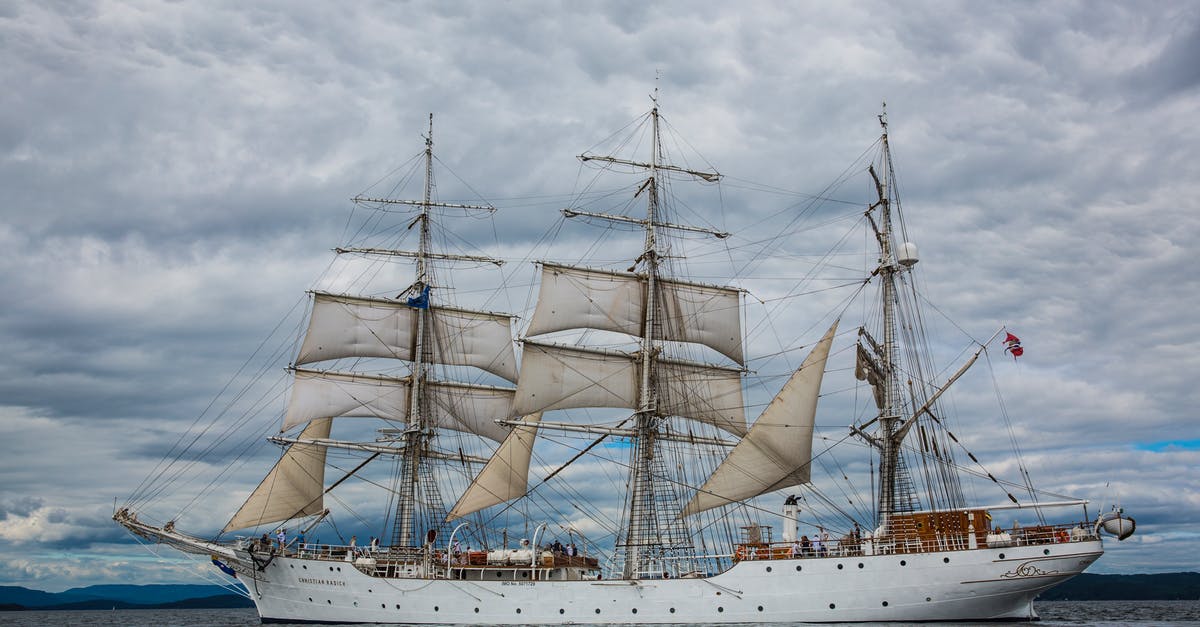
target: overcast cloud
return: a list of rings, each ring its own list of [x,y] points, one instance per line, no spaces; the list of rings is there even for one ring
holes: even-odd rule
[[[0,10],[0,294],[0,478],[0,582],[50,589],[115,581],[187,581],[191,567],[154,562],[110,521],[113,499],[124,499],[330,263],[328,250],[343,242],[352,197],[419,152],[429,113],[434,112],[443,193],[469,201],[475,189],[507,216],[457,227],[452,236],[519,262],[557,219],[559,206],[528,199],[564,197],[575,190],[579,155],[645,111],[656,82],[669,123],[727,177],[714,224],[769,232],[792,219],[783,210],[800,199],[746,190],[746,180],[815,195],[875,140],[880,102],[886,99],[909,230],[922,247],[925,290],[941,311],[980,340],[1005,323],[1022,335],[1027,357],[992,367],[1034,479],[1050,489],[1106,504],[1116,495],[1138,521],[1138,536],[1110,547],[1094,572],[1194,571],[1200,550],[1200,387],[1200,285],[1194,265],[1200,251],[1200,130],[1200,5],[1189,2],[1109,3],[505,2],[311,3],[11,2]],[[1005,450],[965,418],[986,415],[992,387],[986,373],[956,396],[964,439],[979,451]],[[248,463],[195,521],[220,525],[264,470]],[[513,274],[514,296],[494,308],[520,312],[529,289]],[[750,352],[770,353],[774,329],[750,336]],[[796,241],[780,254],[821,253],[829,246]],[[765,274],[799,275],[782,257]],[[267,397],[262,413],[277,416],[283,401]],[[822,415],[830,436],[842,437],[833,415]],[[988,469],[1012,470],[999,452]]]

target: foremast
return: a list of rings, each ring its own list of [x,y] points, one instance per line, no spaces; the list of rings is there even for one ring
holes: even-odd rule
[[[449,460],[461,463],[485,461],[462,453],[451,455],[434,447],[436,435],[446,429],[501,442],[509,432],[494,421],[510,416],[514,388],[464,382],[459,371],[438,372],[451,375],[434,377],[433,366],[471,366],[515,384],[517,377],[511,315],[433,304],[430,291],[441,286],[433,277],[435,262],[504,263],[500,260],[482,256],[439,253],[431,250],[431,211],[440,208],[493,211],[494,207],[436,202],[434,197],[432,116],[425,141],[423,194],[419,201],[355,196],[354,203],[374,206],[399,205],[417,208],[409,228],[418,227],[416,251],[358,247],[335,249],[338,254],[411,258],[415,266],[415,280],[395,299],[314,291],[308,328],[292,366],[293,384],[281,431],[304,425],[298,437],[271,439],[291,446],[230,522],[224,531],[274,523],[323,512],[323,496],[346,478],[324,488],[325,450],[334,448],[371,454],[354,472],[381,455],[396,460],[394,518],[390,521],[392,546],[414,546],[423,542],[422,532],[440,529],[447,515],[434,465]],[[345,417],[375,417],[404,428],[384,428],[375,443],[347,442],[329,439],[332,421]],[[406,362],[410,374],[401,377],[365,372],[304,368],[306,364],[345,359],[370,367],[392,367],[390,359]]]
[[[430,249],[429,220],[433,173],[433,115],[430,113],[428,133],[425,138],[425,168],[422,200],[417,219],[419,228],[418,249],[415,262],[416,277],[412,289],[419,299],[424,299],[424,307],[417,308],[415,345],[407,427],[403,435],[404,446],[392,539],[392,546],[411,546],[415,532],[413,527],[418,488],[432,433],[425,417],[422,392],[427,375],[429,337],[426,331],[428,323],[428,287],[427,266]],[[431,503],[442,504],[436,481],[426,481],[424,486],[428,492],[425,497]],[[432,513],[436,520],[445,519],[445,511]]]

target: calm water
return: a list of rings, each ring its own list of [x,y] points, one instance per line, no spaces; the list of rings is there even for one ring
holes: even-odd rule
[[[260,625],[256,613],[251,609],[231,610],[120,610],[114,611],[0,612],[0,624],[26,627],[65,626],[93,627],[219,627]],[[1039,602],[1034,605],[1042,618],[1037,627],[1072,625],[1120,626],[1141,626],[1200,627],[1200,601],[1101,601],[1097,602]],[[874,623],[877,627],[885,623]]]

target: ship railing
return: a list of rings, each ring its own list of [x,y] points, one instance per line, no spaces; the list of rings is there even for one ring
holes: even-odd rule
[[[284,553],[286,556],[310,559],[344,561],[353,561],[359,558],[371,558],[382,560],[421,562],[425,556],[425,551],[423,547],[392,547],[320,544],[314,543],[296,543],[288,546]]]
[[[733,561],[825,558],[870,555],[923,553],[1081,542],[1097,540],[1097,535],[1090,525],[1077,523],[1030,526],[1004,530],[980,530],[975,532],[973,541],[970,533],[938,534],[922,537],[903,533],[857,539],[847,536],[829,542],[829,546],[820,545],[796,548],[791,542],[757,543],[742,543],[734,546]]]

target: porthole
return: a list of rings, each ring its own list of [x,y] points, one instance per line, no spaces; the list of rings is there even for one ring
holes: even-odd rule
[[[889,605],[888,602],[889,601],[884,600],[886,601],[882,601],[882,605],[883,607],[887,607]]]
[[[836,607],[834,603],[830,603],[829,605],[829,609],[833,610]]]
[[[565,613],[565,609],[561,608],[559,610],[560,615]]]
[[[905,566],[907,565],[906,560],[901,560],[900,563],[901,566]]]
[[[435,613],[439,611],[439,606],[435,606],[434,609]],[[397,604],[397,609],[399,609],[399,604]]]
[[[931,597],[926,597],[925,600],[927,602],[931,602]]]
[[[861,562],[857,565],[859,569],[863,569],[864,567],[864,563],[861,563]]]
[[[496,574],[497,578],[498,578],[502,577],[502,573],[500,572],[496,572]]]
[[[765,571],[769,573],[770,572],[772,572],[773,568],[769,566],[765,568]]]
[[[478,607],[475,607],[474,610],[475,613],[479,613],[479,611],[480,611]]]
[[[598,608],[596,608],[595,611],[596,614],[600,614],[601,612],[602,611]]]
[[[329,568],[330,572],[333,572],[334,569],[331,565]]]
[[[307,570],[307,565],[302,565],[302,569]]]
[[[400,608],[400,604],[396,604],[395,607],[395,609],[399,610]],[[435,606],[435,610],[436,612],[436,608]]]
[[[341,570],[340,566],[336,568],[337,572],[341,572]]]
[[[521,574],[523,578],[528,578],[529,573],[527,572],[522,572]]]
[[[801,565],[797,565],[796,567],[795,565],[795,570],[798,572],[802,571],[802,567]]]
[[[763,606],[759,605],[761,606],[757,606],[757,611],[761,612],[764,610]]]
[[[387,604],[381,603],[381,609],[386,609],[386,605]]]
[[[309,602],[313,602],[313,600],[310,596],[308,599]]]
[[[294,569],[294,564],[289,564],[289,567],[292,569]]]
[[[844,568],[843,564],[839,564],[841,563],[837,564],[837,569],[841,570]]]
[[[1050,550],[1048,549],[1044,549],[1043,552],[1044,555],[1048,555],[1050,554]]]
[[[327,604],[331,605],[331,600],[328,600],[327,598]]]
[[[1001,553],[998,555],[999,559],[1005,559],[1005,554],[1003,553]]]
[[[522,611],[521,608],[516,608],[515,612],[517,613],[515,614],[521,614]]]
[[[637,614],[638,611],[637,608],[632,608],[631,612],[634,614]]]
[[[724,610],[722,606],[721,608],[720,605],[717,609],[719,613],[723,613]]]
[[[949,557],[944,557],[943,560],[944,563],[949,563],[950,561]]]
[[[669,609],[669,612],[673,614],[674,613],[676,612],[676,609],[673,607]]]
[[[368,593],[373,593],[373,589],[368,589]]]

